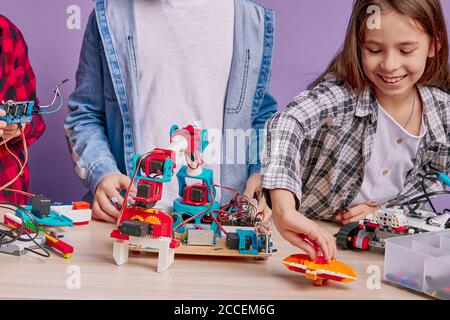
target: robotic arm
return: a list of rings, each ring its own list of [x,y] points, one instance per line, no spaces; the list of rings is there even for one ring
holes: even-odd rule
[[[202,173],[202,170],[200,166],[202,162],[200,154],[208,145],[208,141],[207,130],[201,130],[189,125],[181,129],[175,125],[170,129],[170,144],[165,148],[157,148],[143,155],[135,155],[133,162],[133,171],[137,173],[135,179],[138,180],[137,194],[134,198],[136,204],[145,208],[151,208],[161,199],[162,195],[163,183],[170,182],[173,176],[173,172],[176,167],[176,156],[179,151],[185,153],[190,173],[189,174],[194,176]]]

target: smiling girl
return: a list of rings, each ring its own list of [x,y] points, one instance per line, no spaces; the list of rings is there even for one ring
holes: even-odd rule
[[[263,188],[269,203],[272,207],[274,223],[284,238],[305,251],[313,258],[320,253],[328,260],[336,255],[336,249],[333,238],[308,218],[335,220],[347,223],[360,220],[377,209],[380,205],[401,204],[423,193],[421,184],[427,165],[444,172],[449,172],[450,96],[450,75],[448,61],[448,40],[443,11],[439,0],[356,0],[354,6],[344,45],[323,75],[305,92],[296,97],[290,105],[278,113],[267,123],[266,151],[263,166]],[[428,179],[424,182],[429,192],[443,190],[444,186],[436,179]]]

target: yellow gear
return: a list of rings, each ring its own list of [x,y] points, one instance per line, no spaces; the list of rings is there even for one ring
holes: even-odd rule
[[[145,222],[156,225],[160,225],[161,224],[161,220],[158,217],[154,216],[150,215],[152,216],[148,216],[145,220]]]

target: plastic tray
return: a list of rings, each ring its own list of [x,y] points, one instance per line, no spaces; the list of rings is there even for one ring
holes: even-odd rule
[[[416,291],[425,293],[436,298],[450,300],[450,230],[428,233],[390,238],[386,239],[385,259],[384,270],[384,278],[389,281]]]

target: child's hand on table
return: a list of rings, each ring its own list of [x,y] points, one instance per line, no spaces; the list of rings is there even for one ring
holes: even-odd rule
[[[271,190],[270,193],[272,201],[272,215],[273,221],[277,229],[283,237],[294,246],[301,249],[309,255],[312,260],[316,259],[318,256],[322,255],[326,261],[336,258],[337,249],[332,235],[321,228],[314,222],[295,210],[295,203],[294,196],[288,190]]]
[[[357,222],[364,219],[367,216],[374,213],[378,210],[379,207],[374,205],[365,204],[361,204],[350,208],[345,212],[340,213],[335,217],[336,221],[342,222],[345,225],[353,222]]]
[[[119,191],[123,189],[127,190],[131,181],[129,177],[120,173],[114,173],[103,177],[97,186],[94,198],[92,209],[93,219],[101,220],[115,224],[120,215],[120,211],[113,203],[115,202],[121,206],[123,206],[124,200]],[[137,192],[134,184],[129,192]]]

